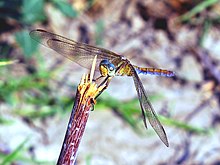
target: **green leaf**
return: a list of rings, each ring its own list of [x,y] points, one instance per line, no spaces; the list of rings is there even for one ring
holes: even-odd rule
[[[24,30],[25,31],[17,32],[15,35],[16,42],[18,43],[21,48],[23,52],[26,57],[31,57],[32,54],[37,50],[38,44],[38,43],[34,41],[30,38],[29,33],[28,31]]]
[[[47,18],[46,17],[44,13],[44,0],[23,0],[22,9],[21,7],[22,11],[22,20],[24,23],[31,24],[39,21],[43,21]]]
[[[68,17],[75,18],[78,14],[78,13],[68,2],[61,0],[55,0],[53,1],[55,5],[62,13]]]
[[[2,165],[4,165],[10,163],[14,160],[15,160],[18,155],[24,147],[24,145],[28,142],[29,138],[29,137],[25,139],[14,151],[5,157],[1,164]]]
[[[2,126],[5,125],[9,125],[13,123],[13,120],[8,119],[4,118],[1,116],[0,117],[0,123]]]
[[[207,1],[202,1],[192,9],[178,18],[181,22],[188,21],[194,16],[199,13],[201,12],[207,8],[219,2],[219,0],[205,0]]]
[[[0,61],[0,66],[8,65],[13,64],[19,61],[17,60],[13,60],[9,61]]]
[[[168,118],[162,116],[158,116],[159,118],[159,120],[163,121],[161,122],[168,124],[166,125],[175,126],[177,128],[179,128],[192,133],[198,134],[202,134],[206,135],[210,133],[211,133],[211,129],[209,128],[204,128],[193,126],[192,126],[189,124],[182,122],[179,121],[174,119]]]
[[[103,45],[103,37],[104,27],[105,29],[104,25],[104,21],[102,20],[98,20],[96,23],[96,37],[95,35],[96,41],[96,45]]]
[[[203,23],[203,27],[201,31],[202,32],[199,39],[199,44],[201,47],[205,46],[203,45],[205,40],[207,37],[209,31],[212,25],[211,20],[207,19],[205,19],[205,21]]]

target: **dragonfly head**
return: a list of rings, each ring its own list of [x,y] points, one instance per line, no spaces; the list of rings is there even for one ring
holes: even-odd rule
[[[100,63],[99,67],[101,75],[106,77],[107,76],[112,76],[110,77],[115,76],[115,72],[116,70],[115,65],[110,62],[110,61],[106,59],[107,60],[102,60]]]

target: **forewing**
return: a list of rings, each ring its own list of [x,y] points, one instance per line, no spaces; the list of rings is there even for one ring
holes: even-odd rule
[[[38,29],[30,32],[30,36],[35,40],[40,43],[50,48],[69,59],[73,61],[86,68],[90,69],[91,67],[92,62],[95,56],[97,55],[97,64],[99,64],[101,60],[106,59],[110,60],[111,61],[116,58],[121,58],[121,56],[115,53],[105,49],[101,48],[100,48],[86,44],[77,42],[61,36],[56,34],[45,31],[45,30]]]
[[[141,83],[140,79],[137,74],[135,70],[131,64],[130,65],[134,82],[138,95],[140,103],[140,104],[142,111],[144,123],[147,129],[146,119],[145,115],[145,113],[151,125],[162,141],[168,148],[169,145],[168,140],[164,129],[159,120],[148,98],[145,90],[142,83]]]

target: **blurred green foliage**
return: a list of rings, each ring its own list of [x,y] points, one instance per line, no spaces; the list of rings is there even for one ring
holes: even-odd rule
[[[219,3],[219,0],[204,0],[206,1],[202,1],[193,8],[184,14],[180,16],[177,20],[178,22],[190,24],[200,26],[201,23],[202,27],[202,31],[199,37],[198,44],[199,46],[203,47],[204,38],[207,36],[207,32],[208,33],[210,28],[216,24],[218,24],[220,23],[220,19],[219,15],[215,14],[209,14],[209,12],[203,15],[201,14],[202,12],[206,11],[209,7],[213,6],[218,3]],[[203,16],[201,16],[197,18],[196,15],[197,15],[200,14]]]
[[[141,135],[146,134],[146,130],[142,128],[144,127],[141,111],[141,110],[138,99],[134,99],[127,102],[123,102],[113,98],[110,96],[106,94],[104,94],[100,99],[100,100],[97,105],[98,108],[103,109],[109,108],[113,110],[114,113],[115,111],[116,116],[120,117],[123,121],[127,122],[133,129],[135,132]],[[196,127],[186,123],[170,118],[159,115],[158,116],[159,119],[163,124],[168,125],[184,130],[184,131],[196,134],[202,134],[204,135],[211,132],[212,131],[205,128],[202,128]],[[150,96],[150,101],[155,101],[162,100],[162,96],[160,95],[154,95]]]
[[[23,150],[25,145],[28,141],[28,138],[27,138],[20,144],[19,144],[15,150],[3,158],[3,162],[2,160],[1,164],[4,165],[8,164],[14,161],[18,158],[20,153],[22,153]]]
[[[43,106],[41,107],[48,105],[51,107],[51,111],[48,112],[48,110],[41,112],[40,110],[38,111],[32,110],[28,112],[24,110],[18,112],[22,113],[22,117],[23,116],[35,118],[41,117],[45,117],[49,115],[53,115],[56,111],[58,108],[61,112],[63,107],[65,110],[68,106],[71,110],[72,100],[71,101],[66,98],[61,98],[51,94],[52,92],[48,82],[52,75],[52,72],[49,72],[45,70],[42,70],[38,72],[37,73],[25,76],[20,77],[16,77],[8,75],[6,80],[2,81],[1,79],[0,82],[0,100],[8,103],[11,105],[15,105],[13,106],[19,105],[19,104],[22,99],[22,103],[24,103],[28,105],[39,106]],[[7,73],[7,70],[1,70],[0,75],[4,73]]]
[[[48,81],[53,75],[56,70],[49,71],[43,67],[43,62],[38,53],[37,55],[38,43],[34,41],[30,38],[28,29],[32,29],[32,25],[36,23],[40,23],[44,24],[47,23],[46,6],[49,3],[66,16],[74,19],[78,13],[66,0],[53,0],[49,1],[45,0],[9,0],[7,1],[0,1],[0,20],[1,24],[0,29],[0,33],[11,32],[15,32],[14,37],[17,44],[11,44],[6,41],[0,43],[0,48],[1,52],[0,57],[0,102],[1,106],[6,105],[11,108],[9,113],[22,119],[27,119],[33,122],[37,119],[42,119],[53,116],[56,114],[61,114],[67,116],[62,112],[67,112],[71,111],[74,100],[68,97],[58,97],[53,90]],[[28,150],[24,145],[29,141],[26,139],[14,150],[6,154],[0,153],[1,164],[11,164],[18,161],[26,162],[28,164],[56,164],[49,162],[37,161],[30,157],[26,157]],[[12,68],[22,64],[27,73],[20,76],[14,76]],[[2,116],[0,118],[0,124],[3,125],[13,124],[13,119],[9,119]],[[23,57],[14,51],[19,45]],[[36,62],[34,63],[30,63],[31,60]],[[21,62],[14,65],[14,62]]]
[[[17,60],[12,61],[10,60],[1,60],[0,58],[0,67],[3,66],[12,64],[17,62]]]
[[[65,0],[54,0],[50,1],[44,0],[15,0],[17,1],[11,0],[7,0],[9,1],[1,1],[0,4],[0,10],[5,11],[0,13],[0,18],[4,19],[11,18],[16,20],[20,23],[24,24],[25,25],[30,25],[37,22],[43,22],[47,20],[47,18],[45,12],[45,7],[46,3],[50,3],[66,16],[69,17],[73,18],[77,16],[77,11]]]
[[[57,10],[58,8],[62,13],[68,17],[74,18],[77,17],[78,13],[70,4],[63,0],[54,0],[52,1],[54,4],[56,8],[57,6]]]
[[[15,32],[15,37],[16,41],[19,45],[22,50],[25,57],[31,57],[36,51],[38,47],[38,43],[31,39],[29,35],[29,32],[26,30],[22,30],[24,31],[20,31],[16,33]]]
[[[30,138],[31,137],[28,137],[24,139],[13,151],[6,155],[2,153],[0,153],[0,163],[1,165],[5,165],[12,164],[12,162],[16,162],[16,161],[18,162],[22,161],[24,163],[36,165],[36,164],[47,165],[52,164],[50,165],[55,164],[54,162],[42,161],[34,160],[30,157],[24,156],[25,154],[23,153],[28,152],[28,148],[26,147],[28,142]]]
[[[32,24],[36,22],[41,22],[46,20],[46,17],[44,11],[44,5],[45,1],[43,0],[23,0],[21,7],[21,11],[22,21],[23,22],[26,24]]]
[[[207,0],[203,1],[197,5],[191,10],[187,12],[181,16],[179,18],[180,21],[183,22],[187,21],[191,21],[192,17],[193,17],[197,14],[203,11],[207,8],[219,2],[219,0]]]
[[[95,38],[96,42],[96,45],[103,45],[103,39],[102,35],[103,37],[104,25],[104,21],[102,20],[98,20],[96,23],[96,34]]]

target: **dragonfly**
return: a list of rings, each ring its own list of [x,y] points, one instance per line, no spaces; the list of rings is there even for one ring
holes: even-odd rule
[[[139,77],[138,74],[145,74],[169,77],[175,76],[175,73],[172,71],[154,68],[143,68],[138,66],[132,65],[130,61],[124,56],[113,52],[103,48],[101,48],[87,44],[78,42],[72,40],[57,34],[52,33],[41,29],[31,30],[30,34],[31,38],[44,45],[45,46],[50,48],[72,61],[77,63],[83,67],[90,69],[93,61],[94,57],[97,56],[97,63],[95,69],[97,71],[100,73],[100,77],[104,77],[108,85],[110,81],[114,76],[129,76],[133,78],[136,89],[138,96],[142,112],[142,116],[144,124],[147,130],[147,118],[150,124],[157,134],[163,143],[168,147],[169,147],[168,139],[165,131],[157,116],[156,112],[155,112],[153,107],[149,100],[149,98]]]

